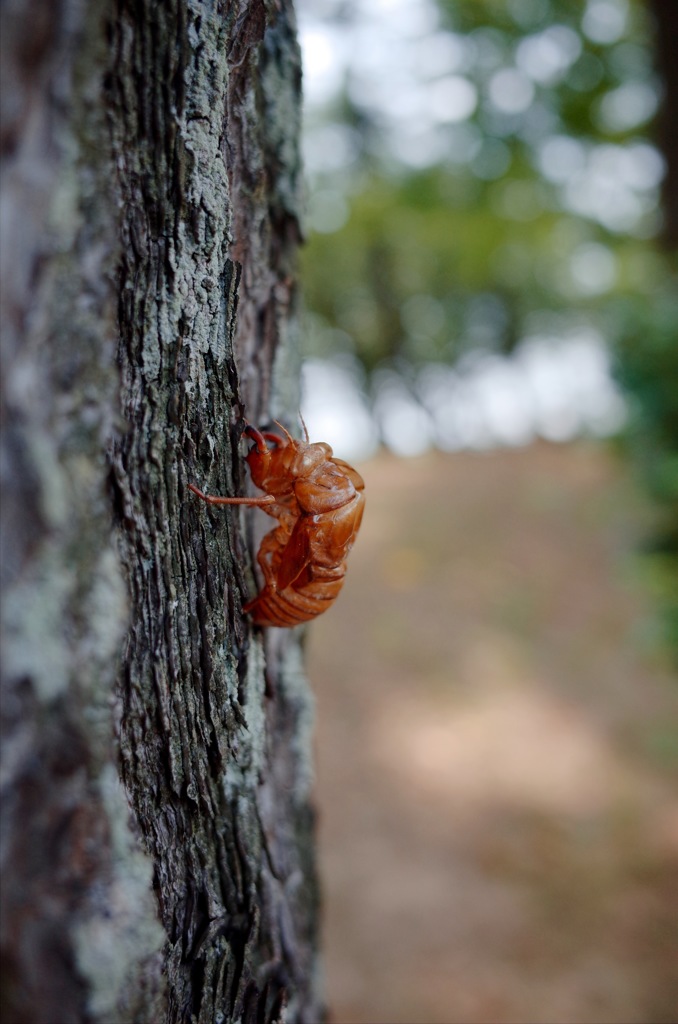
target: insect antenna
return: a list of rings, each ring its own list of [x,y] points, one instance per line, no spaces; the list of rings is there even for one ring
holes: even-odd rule
[[[301,422],[303,428],[306,444],[310,443],[309,433],[301,411],[299,409],[299,418]]]
[[[290,443],[295,444],[294,439],[287,429],[279,421],[275,420],[273,422],[279,427]]]

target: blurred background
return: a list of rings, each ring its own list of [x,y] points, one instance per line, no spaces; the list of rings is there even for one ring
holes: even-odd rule
[[[625,0],[303,0],[298,6],[304,66],[308,241],[304,254],[304,414],[311,434],[360,467],[367,481],[368,510],[341,599],[309,632],[309,667],[318,702],[318,792],[328,988],[336,1022],[665,1021],[677,1015],[678,759],[678,296],[676,289],[675,70],[662,73],[662,56],[678,32],[678,5]]]

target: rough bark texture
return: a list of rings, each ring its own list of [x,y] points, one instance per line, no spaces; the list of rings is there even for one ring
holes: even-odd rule
[[[678,245],[678,64],[675,58],[676,40],[678,36],[678,5],[661,0],[650,0],[649,5],[655,20],[656,64],[664,89],[657,129],[657,140],[666,160],[666,173],[662,184],[664,221],[662,235],[667,247],[675,249]]]
[[[240,609],[254,589],[252,513],[207,510],[186,491],[190,480],[219,493],[244,493],[247,486],[239,445],[243,413],[255,423],[293,415],[297,405],[293,344],[299,189],[298,131],[300,74],[293,15],[288,3],[121,0],[88,4],[70,0],[5,0],[2,6],[3,124],[3,660],[3,1022],[276,1021],[319,1021],[309,753],[311,711],[297,633],[253,631]]]

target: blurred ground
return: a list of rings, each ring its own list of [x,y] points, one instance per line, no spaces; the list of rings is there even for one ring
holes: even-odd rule
[[[678,802],[676,798],[678,683],[646,650],[648,615],[629,562],[646,514],[623,469],[602,447],[542,445],[488,454],[432,455],[406,462],[386,455],[364,465],[369,504],[344,591],[336,606],[309,631],[310,674],[317,697],[317,793],[325,906],[325,962],[332,1019],[339,1024],[561,1022],[658,1024],[678,1017]]]

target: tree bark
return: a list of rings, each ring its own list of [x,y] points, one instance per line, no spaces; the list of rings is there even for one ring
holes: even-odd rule
[[[662,238],[669,250],[678,247],[678,128],[678,68],[675,58],[675,42],[678,32],[678,7],[663,0],[650,0],[649,7],[655,20],[655,51],[656,67],[662,81],[663,95],[657,127],[657,140],[666,161],[666,171],[662,184],[662,199],[663,215]]]
[[[267,1022],[320,1020],[310,752],[312,706],[303,672],[300,631],[254,630],[241,609],[255,588],[253,512],[203,508],[186,489],[193,480],[212,493],[246,493],[240,439],[243,421],[294,420],[297,407],[295,267],[299,232],[299,56],[289,0],[91,2],[6,0],[2,7],[3,309],[2,457],[3,509],[3,802],[3,1022]]]

